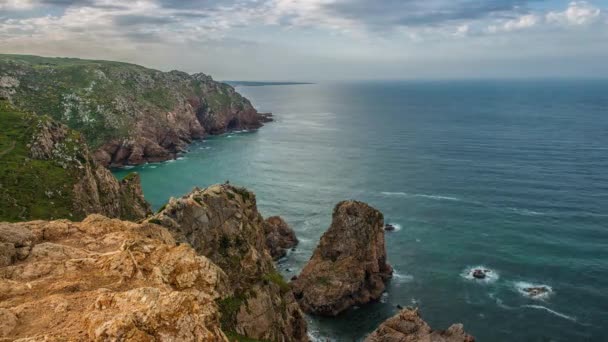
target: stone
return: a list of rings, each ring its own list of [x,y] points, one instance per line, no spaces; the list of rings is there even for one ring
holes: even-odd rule
[[[435,331],[421,318],[417,309],[408,309],[401,310],[398,314],[382,323],[379,327],[366,338],[364,342],[395,342],[399,341],[406,342],[473,342],[476,340],[464,331],[462,324],[454,324],[444,331]]]
[[[2,225],[0,242],[17,245],[26,240],[32,247],[30,253],[22,260],[0,267],[0,340],[99,341],[229,341],[221,328],[218,300],[232,296],[227,275],[207,258],[199,255],[188,245],[178,245],[167,230],[157,225],[134,223],[93,215],[81,222],[57,221],[37,221]],[[12,230],[11,239],[5,238]],[[14,236],[28,237],[23,239]]]
[[[383,214],[365,203],[354,201],[345,201],[337,204],[334,210],[331,225],[327,231],[322,237],[310,260],[306,265],[296,280],[292,282],[293,291],[304,312],[320,315],[335,316],[353,306],[368,303],[380,298],[385,289],[385,284],[392,275],[392,268],[387,262],[384,234]]]
[[[212,185],[205,189],[195,189],[190,193],[180,198],[172,198],[163,209],[147,220],[158,223],[167,228],[178,242],[190,244],[199,254],[208,258],[225,271],[228,277],[233,296],[220,302],[222,327],[226,333],[236,334],[257,340],[280,341],[308,341],[306,320],[287,283],[276,269],[272,258],[267,249],[266,223],[258,211],[255,194],[247,190],[230,184]]]
[[[277,216],[267,218],[264,222],[264,230],[266,237],[266,245],[270,253],[274,260],[277,260],[286,256],[288,249],[293,249],[299,242],[294,231],[289,226],[281,217]]]

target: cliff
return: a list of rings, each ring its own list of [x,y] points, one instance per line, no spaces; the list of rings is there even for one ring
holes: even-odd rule
[[[0,97],[8,100],[19,108],[39,114],[49,115],[55,120],[83,133],[97,160],[103,166],[133,165],[172,159],[193,140],[202,138],[207,134],[219,134],[227,131],[258,128],[271,119],[269,114],[259,114],[247,99],[238,94],[232,86],[215,81],[209,76],[202,74],[190,75],[179,71],[163,72],[125,63],[64,58],[49,58],[15,55],[0,55]]]
[[[207,257],[225,271],[234,295],[219,302],[222,319],[222,328],[229,335],[269,341],[308,341],[307,328],[305,319],[288,285],[274,267],[273,261],[266,247],[266,237],[264,229],[264,220],[257,210],[255,194],[245,189],[227,185],[217,185],[204,189],[196,189],[182,198],[173,198],[155,215],[147,221],[165,226],[173,234],[177,241],[189,243],[198,253]]]
[[[387,262],[384,234],[383,215],[377,210],[364,203],[355,201],[345,201],[337,204],[334,210],[331,225],[320,241],[311,258],[297,278],[292,283],[294,293],[303,310],[309,313],[321,315],[334,316],[355,305],[363,304],[379,299],[385,288],[385,282],[392,276],[392,268]]]
[[[220,327],[220,314],[216,300],[230,294],[225,273],[206,258],[198,255],[187,245],[178,245],[164,228],[150,224],[136,224],[93,215],[81,223],[65,221],[40,221],[12,224],[0,223],[0,340],[55,341],[228,341]]]
[[[100,213],[107,216],[133,220],[141,219],[150,214],[149,205],[143,198],[138,176],[133,174],[120,183],[106,168],[95,161],[80,133],[55,122],[47,117],[30,114],[18,110],[4,100],[0,100],[0,221],[20,221],[34,219],[48,219],[67,218],[79,220],[92,213]]]
[[[435,331],[421,318],[417,309],[404,309],[396,315],[382,323],[379,327],[366,338],[364,342],[390,342],[394,341],[413,342],[423,341],[444,342],[473,342],[476,340],[464,331],[462,324],[454,324],[444,331]]]

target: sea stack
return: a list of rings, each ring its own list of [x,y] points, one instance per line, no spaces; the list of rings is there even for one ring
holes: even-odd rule
[[[420,316],[417,309],[404,309],[396,315],[382,323],[379,327],[366,338],[364,342],[412,341],[454,342],[473,342],[476,340],[464,331],[462,324],[454,324],[444,331],[433,331],[431,328]]]
[[[387,262],[384,234],[383,214],[365,203],[354,201],[344,201],[337,204],[333,212],[332,222],[327,232],[322,236],[319,244],[315,250],[312,257],[296,280],[292,284],[295,296],[304,311],[313,314],[329,316],[334,316],[353,306],[363,304],[379,299],[385,288],[385,284],[392,274],[392,268]]]

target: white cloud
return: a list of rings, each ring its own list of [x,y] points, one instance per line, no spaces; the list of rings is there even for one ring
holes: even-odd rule
[[[546,20],[550,23],[555,23],[569,25],[584,25],[596,22],[601,17],[601,10],[586,1],[572,1],[566,10],[562,12],[550,11],[546,16]]]
[[[15,10],[24,10],[32,8],[33,4],[31,0],[0,0],[0,9]]]

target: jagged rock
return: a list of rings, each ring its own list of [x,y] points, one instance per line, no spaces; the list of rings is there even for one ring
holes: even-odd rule
[[[283,257],[287,254],[287,249],[290,249],[294,247],[299,243],[295,233],[281,217],[277,216],[267,218],[264,222],[264,230],[266,237],[266,245],[273,259],[277,260]]]
[[[121,182],[117,181],[110,171],[96,162],[90,152],[81,134],[53,121],[49,118],[21,112],[5,101],[0,101],[0,141],[10,142],[6,148],[0,142],[0,160],[3,164],[3,171],[0,175],[0,221],[13,221],[37,219],[50,219],[67,218],[75,220],[83,219],[88,214],[99,213],[107,216],[132,220],[139,220],[151,214],[150,206],[144,199],[138,176],[134,173]]]
[[[255,194],[245,189],[225,184],[212,186],[202,190],[197,188],[182,198],[172,198],[159,212],[147,221],[162,225],[174,234],[176,240],[189,243],[198,253],[207,257],[224,270],[228,276],[234,296],[220,301],[222,316],[222,327],[227,334],[236,334],[259,340],[280,341],[308,341],[305,319],[288,285],[274,267],[273,261],[266,248],[266,238],[264,228],[264,220],[257,210]]]
[[[392,268],[386,262],[383,215],[377,210],[364,203],[355,201],[344,201],[335,206],[331,226],[321,239],[311,258],[298,277],[292,284],[294,293],[303,310],[309,313],[323,315],[334,316],[353,306],[379,299],[385,288],[385,282],[392,276]]]
[[[22,250],[11,262],[0,266],[0,340],[101,341],[228,341],[221,329],[217,299],[231,295],[226,274],[204,256],[200,256],[188,245],[178,245],[166,229],[152,224],[139,224],[93,215],[80,223],[65,221],[37,221],[14,224],[0,224],[0,253],[8,245]]]
[[[84,133],[98,163],[104,166],[132,165],[171,159],[184,150],[193,139],[200,139],[206,134],[219,134],[233,130],[255,129],[272,120],[271,114],[259,114],[247,99],[243,97],[230,85],[214,81],[210,76],[202,74],[190,75],[180,71],[163,72],[125,63],[10,55],[1,55],[0,60],[0,98],[8,99],[20,108],[42,115],[49,115],[54,119]]]
[[[365,339],[365,342],[455,342],[473,342],[476,340],[464,331],[462,324],[455,324],[444,331],[433,331],[426,322],[421,319],[417,309],[404,309],[396,315],[382,323],[376,330]]]

